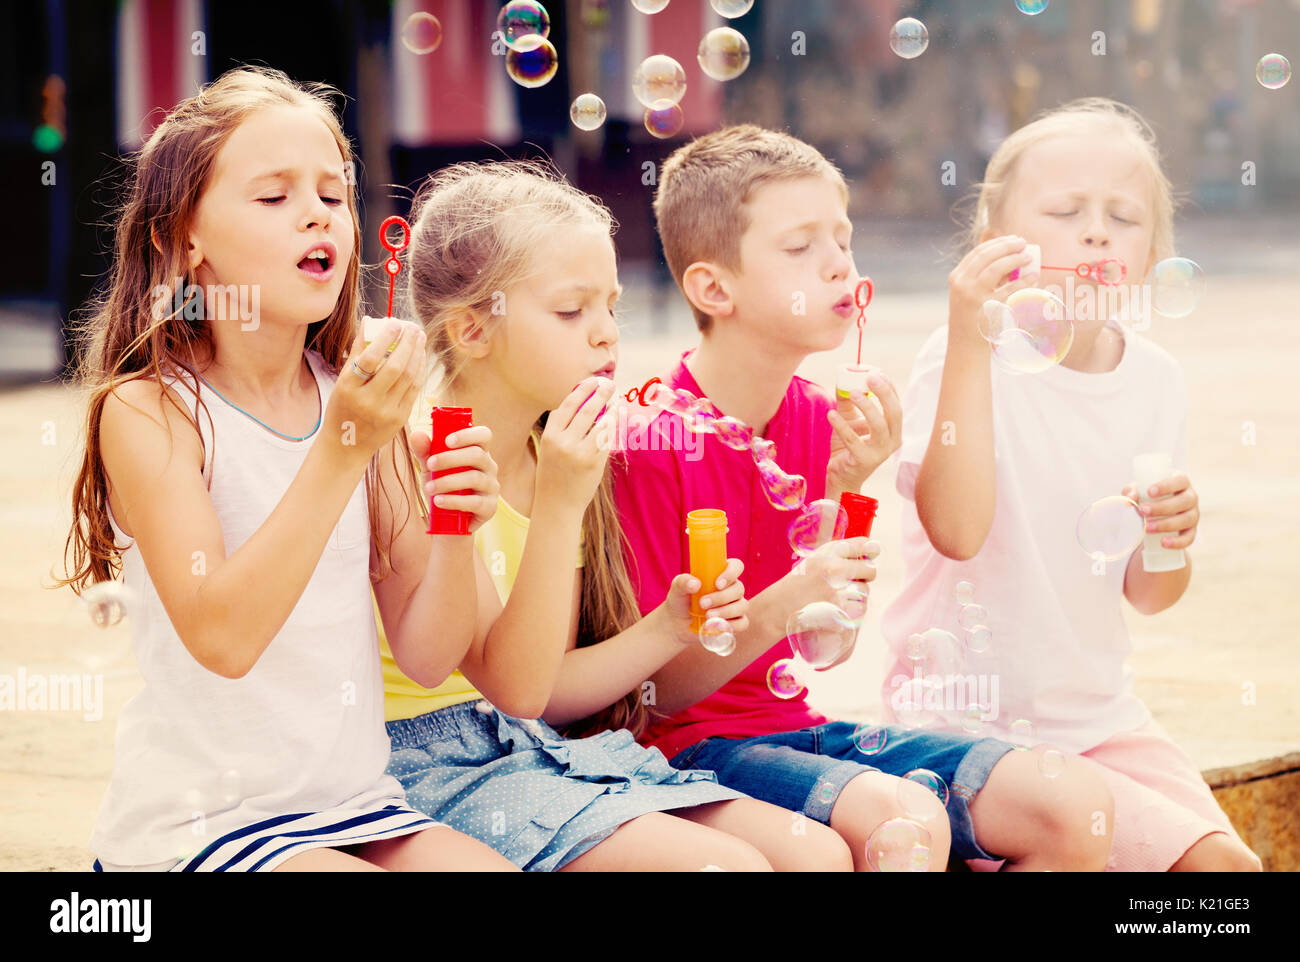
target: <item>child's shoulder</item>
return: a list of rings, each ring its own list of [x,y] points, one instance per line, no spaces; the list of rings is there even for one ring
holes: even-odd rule
[[[828,408],[834,406],[834,402],[830,394],[823,386],[795,374],[787,388],[786,397],[797,404]]]

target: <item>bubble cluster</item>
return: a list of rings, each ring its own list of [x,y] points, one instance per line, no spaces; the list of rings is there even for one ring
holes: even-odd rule
[[[402,44],[411,52],[418,55],[428,54],[436,50],[442,42],[442,28],[438,18],[428,13],[421,12],[410,15],[403,25],[400,35]]]
[[[573,102],[570,109],[570,117],[573,124],[580,129],[586,131],[596,130],[604,124],[607,114],[606,106],[603,100],[593,93],[582,93]]]
[[[866,844],[866,857],[871,870],[879,872],[923,872],[928,870],[930,865],[932,840],[929,832],[923,826],[907,818],[894,818],[881,823],[870,835]]]
[[[1291,67],[1289,61],[1285,56],[1275,53],[1270,53],[1261,57],[1256,66],[1256,77],[1261,86],[1271,90],[1279,89],[1287,84],[1291,78]]]
[[[703,72],[712,79],[725,82],[732,80],[744,73],[750,63],[750,50],[748,42],[741,33],[729,27],[718,27],[708,32],[701,40],[697,52],[697,59]]]
[[[805,689],[796,672],[794,660],[790,659],[779,659],[769,667],[766,678],[768,688],[771,693],[782,700],[792,699],[800,695]]]
[[[735,649],[736,641],[728,623],[725,619],[718,617],[710,617],[705,620],[699,631],[699,638],[703,647],[712,652],[721,656],[729,655]]]
[[[811,667],[820,670],[828,667],[853,645],[856,635],[856,628],[843,610],[830,602],[813,602],[803,607],[787,620],[786,635],[796,654]]]
[[[513,48],[521,38],[531,36],[545,38],[549,35],[550,25],[549,15],[541,3],[530,0],[511,0],[499,12],[497,22],[499,32],[507,46]]]
[[[927,49],[929,41],[928,30],[922,22],[914,18],[908,17],[898,20],[891,29],[889,39],[891,50],[900,57],[906,59],[913,59],[921,55]]]
[[[506,54],[506,73],[519,85],[528,88],[535,88],[545,85],[554,77],[558,69],[558,54],[551,42],[535,33],[519,38]]]
[[[1080,546],[1091,558],[1103,560],[1108,563],[1124,559],[1141,543],[1144,533],[1144,520],[1135,501],[1120,495],[1110,495],[1102,498],[1090,505],[1080,516],[1076,524],[1076,537]]]
[[[884,749],[887,743],[887,729],[874,725],[859,725],[855,730],[852,736],[853,743],[859,752],[868,756],[876,755]]]
[[[972,603],[961,606],[958,616],[959,625],[969,631],[986,624],[988,620],[988,612],[983,606]]]
[[[1169,318],[1180,318],[1191,314],[1197,307],[1205,292],[1206,280],[1203,270],[1196,262],[1186,258],[1176,257],[1159,261],[1152,270],[1151,288],[1152,306],[1157,313]]]

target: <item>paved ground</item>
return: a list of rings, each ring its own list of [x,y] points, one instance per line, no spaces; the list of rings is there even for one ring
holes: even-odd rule
[[[1300,746],[1300,658],[1292,634],[1300,617],[1295,581],[1300,530],[1300,435],[1295,373],[1300,367],[1300,279],[1289,271],[1296,262],[1295,228],[1280,222],[1272,228],[1196,226],[1182,249],[1208,267],[1212,281],[1202,309],[1186,321],[1158,321],[1150,336],[1183,361],[1192,397],[1190,466],[1205,516],[1195,554],[1196,572],[1188,595],[1172,609],[1150,619],[1129,612],[1139,693],[1203,769],[1277,755]],[[71,593],[40,590],[61,567],[83,412],[72,389],[46,384],[0,391],[0,511],[7,548],[0,557],[0,673],[91,672],[103,675],[102,718],[87,721],[83,712],[0,711],[0,869],[82,869],[90,864],[86,842],[111,769],[115,720],[123,702],[139,689],[125,625],[107,631],[92,627]],[[929,250],[872,254],[874,245],[856,244],[860,264],[880,282],[868,332],[870,357],[903,386],[921,340],[944,317],[943,268]],[[814,679],[813,700],[825,712],[866,719],[875,711],[882,664],[877,615],[899,586],[899,500],[888,477],[869,481],[868,491],[883,501],[876,533],[885,547],[868,622],[852,661]],[[622,277],[630,289],[619,384],[639,385],[690,343],[691,325],[672,297],[666,323],[650,325],[651,293],[630,269]],[[0,356],[30,358],[41,329],[0,328]],[[911,264],[910,279],[928,269],[933,280],[925,291],[910,281],[890,288],[888,267]],[[836,356],[810,358],[802,374],[829,384]],[[1255,444],[1242,443],[1247,421],[1253,424]]]

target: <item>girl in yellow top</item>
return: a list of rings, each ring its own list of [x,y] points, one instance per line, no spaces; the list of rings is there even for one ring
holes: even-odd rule
[[[496,515],[476,533],[479,619],[471,649],[450,677],[394,662],[385,647],[386,712],[392,749],[388,771],[401,782],[413,807],[483,842],[527,870],[816,869],[850,869],[850,853],[837,834],[815,823],[792,833],[790,813],[721,787],[711,771],[675,771],[658,750],[639,747],[633,733],[646,723],[643,682],[698,638],[689,630],[689,596],[701,587],[689,574],[675,578],[666,601],[642,620],[627,576],[608,476],[605,436],[618,337],[613,308],[619,294],[610,212],[541,164],[457,164],[430,177],[414,208],[406,314],[423,325],[441,371],[437,403],[473,407],[475,424],[491,428],[490,452],[498,467],[500,494]],[[731,560],[707,606],[739,632],[747,626],[739,561]],[[480,497],[444,494],[470,485],[491,490],[472,470],[427,483],[439,506],[467,510],[482,508]],[[454,451],[428,458],[428,436],[416,433],[412,444],[430,471],[467,466],[463,455]],[[589,737],[563,738],[551,725]]]

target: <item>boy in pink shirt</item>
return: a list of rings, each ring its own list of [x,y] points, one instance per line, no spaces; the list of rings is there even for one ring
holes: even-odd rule
[[[868,868],[867,839],[883,821],[903,815],[920,821],[930,835],[930,870],[943,870],[948,851],[963,859],[1005,859],[1010,869],[1101,870],[1109,849],[1113,803],[1103,779],[1084,762],[1069,756],[1056,777],[1044,777],[1036,754],[995,739],[887,726],[883,748],[854,738],[854,724],[827,720],[800,698],[781,700],[767,686],[768,667],[792,651],[784,636],[788,616],[811,602],[835,600],[833,582],[873,580],[876,546],[858,538],[832,542],[793,571],[787,532],[793,514],[768,503],[753,457],[706,436],[702,449],[687,451],[671,443],[680,432],[663,413],[634,441],[616,472],[616,493],[632,576],[643,613],[661,603],[674,576],[689,569],[684,515],[695,508],[722,508],[728,518],[727,555],[744,560],[751,626],[726,658],[700,647],[683,652],[653,676],[656,720],[642,740],[662,750],[675,767],[712,769],[721,783],[827,824],[848,841],[858,869]],[[857,275],[849,250],[846,185],[837,169],[813,148],[785,134],[746,125],[713,132],[679,149],[663,165],[654,209],[669,266],[692,307],[702,334],[700,345],[663,377],[666,385],[709,398],[722,413],[742,420],[774,445],[780,469],[807,478],[807,501],[855,490],[897,447],[902,424],[897,394],[883,376],[869,381],[882,406],[856,393],[857,416],[846,422],[819,388],[793,374],[807,354],[838,348],[851,324]],[[903,801],[898,777],[919,767],[937,773],[950,789],[945,818]]]

